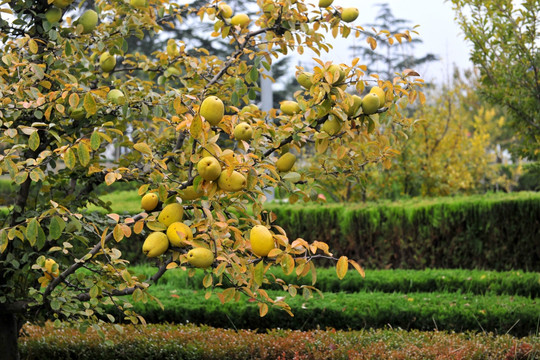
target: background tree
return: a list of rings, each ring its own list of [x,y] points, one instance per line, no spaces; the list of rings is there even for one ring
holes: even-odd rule
[[[537,159],[540,152],[540,54],[538,50],[538,42],[540,22],[540,3],[535,0],[524,0],[517,2],[509,0],[471,1],[452,0],[453,8],[460,26],[466,37],[472,44],[471,59],[480,72],[480,95],[493,105],[502,106],[506,112],[509,126],[514,129],[519,139],[515,144],[514,153],[532,160]]]
[[[286,274],[311,275],[316,283],[313,260],[321,257],[334,260],[339,278],[344,276],[350,264],[363,273],[356,262],[345,257],[334,257],[326,244],[315,240],[289,239],[274,216],[264,211],[265,189],[279,187],[288,192],[290,197],[307,201],[319,199],[313,182],[322,169],[291,171],[296,157],[307,143],[317,143],[321,154],[328,147],[327,157],[340,159],[325,176],[333,176],[337,183],[369,162],[384,161],[390,151],[373,124],[381,118],[406,126],[411,122],[400,113],[405,103],[423,97],[413,73],[404,73],[390,81],[379,81],[386,92],[386,106],[367,116],[360,108],[351,113],[353,103],[346,87],[365,88],[364,67],[358,60],[336,67],[318,60],[310,87],[296,94],[290,106],[265,112],[245,107],[256,95],[255,87],[263,67],[268,68],[275,58],[305,47],[317,52],[327,49],[321,29],[345,36],[362,36],[362,29],[340,19],[341,7],[321,9],[298,0],[257,0],[258,10],[254,18],[234,17],[216,2],[206,2],[199,7],[167,1],[95,1],[95,14],[71,18],[70,9],[80,4],[69,0],[30,1],[15,1],[4,4],[1,13],[13,16],[0,22],[3,51],[0,64],[0,139],[4,146],[0,154],[0,168],[17,186],[15,204],[0,216],[0,344],[5,359],[17,358],[16,339],[21,324],[27,320],[50,319],[76,321],[82,329],[103,320],[118,321],[105,309],[116,306],[130,322],[145,322],[130,307],[130,301],[147,301],[152,298],[145,290],[169,269],[205,267],[206,296],[218,296],[222,302],[233,301],[243,294],[258,301],[261,317],[273,306],[290,312],[286,301],[271,299],[264,289],[268,282],[278,282],[288,294],[310,296],[315,287],[288,285],[266,274],[270,266],[281,266]],[[213,24],[211,37],[225,39],[234,50],[225,57],[213,55],[206,48],[189,46],[185,41],[169,39],[165,47],[148,55],[130,48],[127,39],[131,36],[158,36],[173,19],[185,21],[196,18]],[[110,185],[120,181],[137,182],[145,211],[135,215],[109,214],[105,217],[84,211],[87,204],[102,204],[95,189],[102,184]],[[131,274],[116,244],[127,240],[139,243],[156,267],[156,273],[147,280]],[[332,114],[344,122],[344,131],[332,137],[318,129]],[[383,156],[345,158],[352,144],[370,144],[371,151]],[[105,158],[106,147],[114,142],[128,149],[116,162]],[[234,131],[239,123],[247,123],[253,131],[250,136]],[[387,37],[409,39],[408,32]],[[171,219],[179,223],[170,231]]]

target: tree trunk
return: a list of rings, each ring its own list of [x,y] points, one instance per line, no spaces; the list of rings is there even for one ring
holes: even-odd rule
[[[19,360],[19,355],[17,342],[18,338],[18,326],[17,319],[15,315],[11,313],[4,312],[0,306],[0,360]]]

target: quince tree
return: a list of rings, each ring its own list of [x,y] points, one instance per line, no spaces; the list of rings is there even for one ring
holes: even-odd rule
[[[243,294],[258,301],[261,317],[273,306],[291,312],[285,300],[273,300],[264,289],[268,282],[278,282],[292,297],[301,292],[307,297],[317,288],[287,284],[268,275],[269,267],[282,267],[285,273],[316,278],[314,259],[334,259],[340,279],[350,266],[364,273],[357,261],[333,255],[327,244],[313,239],[289,239],[274,215],[264,210],[268,189],[279,187],[288,193],[290,201],[321,201],[314,180],[322,170],[339,181],[368,162],[385,161],[394,154],[377,128],[383,121],[398,128],[411,125],[402,111],[408,102],[423,98],[417,73],[409,69],[389,80],[365,76],[366,67],[356,59],[339,65],[317,59],[307,88],[293,95],[298,108],[289,114],[276,109],[262,111],[251,103],[256,98],[259,79],[275,60],[294,51],[301,54],[308,49],[317,54],[331,50],[331,37],[364,37],[364,28],[353,23],[348,9],[345,23],[339,3],[322,8],[302,0],[256,1],[256,17],[243,16],[214,0],[198,6],[172,0],[122,1],[95,0],[93,12],[80,19],[79,0],[5,1],[0,9],[1,56],[0,61],[0,174],[9,177],[16,187],[12,205],[0,212],[0,345],[8,359],[17,358],[17,337],[21,324],[28,319],[50,318],[78,322],[83,329],[102,320],[144,322],[130,307],[130,301],[147,301],[153,298],[146,290],[167,271],[205,267],[207,296],[218,296],[222,302],[233,301]],[[148,55],[129,49],[127,37],[161,36],[163,27],[194,19],[214,25],[210,37],[227,43],[233,51],[222,58],[171,37],[161,50]],[[141,197],[146,195],[141,213],[130,215],[112,213],[99,217],[84,210],[88,204],[102,205],[95,188],[103,184],[109,186],[118,181],[138,182]],[[138,241],[157,271],[147,280],[133,274],[117,245],[124,241]],[[295,170],[291,155],[279,172],[275,162],[287,152],[300,157],[308,144],[315,144],[316,151],[332,159],[331,168]],[[385,103],[368,116],[347,91],[362,93],[369,81],[384,89]],[[198,162],[209,156],[217,159],[219,177],[212,180],[198,173]],[[330,135],[320,129],[330,117],[340,122],[340,131]],[[240,139],[233,131],[240,122],[251,126],[252,136]],[[127,149],[113,162],[107,154],[112,145]],[[116,319],[104,309],[112,305],[122,309],[125,319]],[[387,41],[410,41],[408,31],[389,35]],[[369,36],[365,40],[374,48],[378,42]],[[214,105],[202,108],[209,97]]]

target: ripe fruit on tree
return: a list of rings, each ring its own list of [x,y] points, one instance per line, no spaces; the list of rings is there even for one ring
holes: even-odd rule
[[[107,97],[108,100],[117,105],[124,105],[126,101],[124,94],[121,90],[115,89],[113,89],[108,92]]]
[[[54,6],[61,8],[65,8],[70,5],[73,1],[74,0],[54,0],[53,3]]]
[[[182,190],[180,190],[179,195],[182,199],[183,200],[194,200],[204,195],[204,193],[201,188],[197,188],[197,190],[195,190],[195,186],[191,185]]]
[[[200,247],[198,247],[190,250],[187,254],[187,260],[193,267],[202,268],[207,268],[211,266],[214,261],[214,255],[212,251],[208,249]]]
[[[280,106],[280,110],[286,115],[291,116],[295,114],[300,112],[300,107],[298,103],[294,101],[288,100],[286,100],[281,102]]]
[[[222,172],[218,179],[218,185],[220,189],[231,192],[239,191],[243,189],[247,185],[247,181],[245,177],[241,173],[237,171],[232,171],[231,173],[227,170]]]
[[[370,93],[366,95],[365,95],[363,99],[362,100],[362,105],[363,113],[367,115],[373,114],[376,113],[379,108],[380,103],[379,96],[375,93]]]
[[[328,119],[323,123],[321,130],[327,133],[327,134],[331,136],[335,135],[339,133],[342,127],[342,124],[336,116],[330,115]]]
[[[167,227],[171,225],[172,223],[177,222],[182,220],[183,214],[183,208],[181,204],[177,203],[173,203],[165,206],[158,216],[158,221],[163,224]]]
[[[50,7],[45,13],[45,17],[48,22],[52,24],[55,23],[57,23],[62,17],[62,11],[60,8],[56,7]]]
[[[359,10],[356,8],[353,7],[349,8],[344,8],[341,14],[341,19],[345,22],[353,22],[357,18],[359,14]]]
[[[311,76],[314,74],[307,72],[303,72],[298,75],[297,80],[300,85],[306,89],[310,89],[313,84],[311,78]]]
[[[280,156],[276,163],[276,167],[278,171],[283,172],[287,172],[291,170],[294,165],[296,160],[296,156],[293,154],[289,152],[286,153]]]
[[[328,71],[334,74],[337,72],[340,74],[337,80],[334,76],[334,84],[338,84],[343,82],[346,76],[346,72],[343,70],[341,66],[336,64],[333,64],[329,66]]]
[[[187,245],[185,243],[186,240],[189,241],[193,240],[193,234],[189,226],[181,222],[175,222],[168,226],[166,233],[171,246],[180,247]]]
[[[45,261],[45,277],[50,280],[51,280],[59,275],[59,269],[57,264],[55,260],[48,257]]]
[[[384,106],[386,102],[386,98],[385,91],[381,88],[377,86],[373,86],[375,87],[371,88],[370,93],[375,93],[379,97],[379,101],[380,101],[379,107],[383,107]]]
[[[231,18],[231,24],[235,26],[245,27],[246,26],[249,24],[250,20],[249,16],[246,14],[242,13],[236,15]]]
[[[253,134],[253,129],[250,124],[246,123],[247,122],[243,122],[236,125],[233,134],[236,139],[239,140],[249,141],[252,138]]]
[[[143,8],[147,7],[147,3],[146,0],[130,0],[130,2],[131,6],[139,8]]]
[[[83,29],[82,33],[85,34],[92,32],[96,26],[98,22],[98,15],[95,10],[90,9],[86,11],[85,11],[78,20],[78,24],[82,25]]]
[[[220,10],[221,15],[225,18],[229,18],[232,16],[233,12],[232,8],[227,4],[223,3],[220,3],[218,6]]]
[[[209,123],[215,127],[222,119],[224,115],[224,105],[222,101],[216,96],[210,96],[205,98],[201,104],[200,111],[200,115]]]
[[[211,181],[216,180],[220,176],[221,172],[221,166],[219,162],[214,156],[208,156],[203,158],[199,161],[197,165],[197,169],[199,174],[204,180]]]
[[[103,72],[109,72],[113,71],[116,65],[116,56],[112,55],[107,51],[100,55],[99,63],[101,68]]]
[[[143,196],[141,200],[141,208],[145,210],[146,211],[150,211],[154,210],[157,206],[159,202],[158,194],[154,193],[148,193]]]
[[[263,256],[267,256],[270,251],[275,248],[275,244],[272,233],[263,225],[256,225],[251,229],[250,234],[250,240],[252,252],[256,255],[261,257]]]
[[[331,4],[332,4],[334,0],[319,0],[319,7],[324,8],[331,6]]]
[[[142,249],[143,252],[148,258],[160,256],[168,250],[169,245],[169,241],[166,234],[162,232],[153,232],[146,238],[143,244]]]

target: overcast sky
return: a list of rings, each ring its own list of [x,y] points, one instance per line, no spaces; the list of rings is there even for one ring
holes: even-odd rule
[[[433,81],[440,84],[444,82],[452,72],[454,64],[462,69],[473,68],[469,58],[469,46],[457,24],[454,20],[454,13],[450,3],[443,0],[395,0],[379,1],[335,0],[333,5],[345,7],[356,7],[360,8],[360,14],[355,24],[363,26],[367,24],[373,23],[379,9],[377,4],[388,3],[395,18],[407,20],[414,25],[420,25],[416,30],[420,33],[417,37],[424,43],[416,45],[414,56],[420,57],[428,53],[434,54],[440,57],[440,61],[432,63],[417,70],[426,81]],[[336,45],[331,54],[320,56],[325,60],[331,60],[344,63],[349,63],[353,57],[353,52],[347,48],[355,41],[366,41],[350,37],[349,39],[337,41],[330,36],[326,39]],[[319,0],[309,0],[317,4]]]

